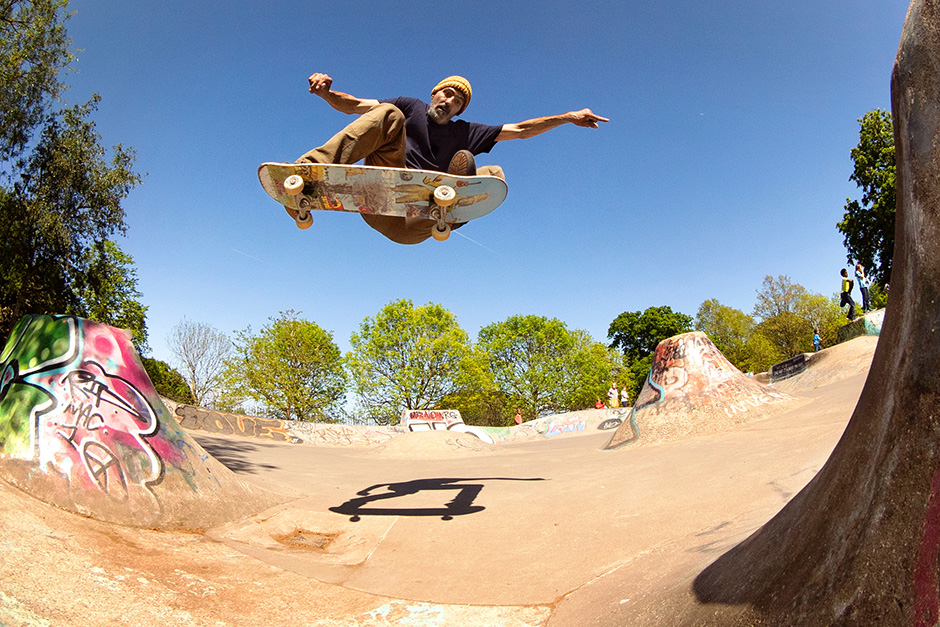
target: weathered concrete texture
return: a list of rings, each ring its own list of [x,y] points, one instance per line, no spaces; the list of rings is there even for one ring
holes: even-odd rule
[[[138,627],[254,627],[258,626],[349,627],[389,627],[396,624],[417,627],[465,626],[470,627],[536,627],[544,624],[551,608],[547,606],[515,607],[482,607],[475,605],[449,605],[385,597],[316,581],[248,557],[201,534],[165,532],[114,525],[78,517],[38,501],[0,482],[0,511],[4,512],[0,548],[0,625],[7,627],[73,627],[131,625]],[[281,554],[290,554],[292,548],[280,543]]]
[[[104,521],[163,529],[201,529],[253,513],[285,499],[239,480],[230,470],[215,460],[187,435],[160,401],[125,331],[75,317],[24,316],[14,329],[0,359],[0,476],[36,497],[69,510]]]
[[[870,368],[875,348],[879,342],[879,337],[865,335],[820,351],[806,354],[806,370],[788,378],[771,384],[773,389],[800,396],[813,389],[850,377],[867,373]]]
[[[839,328],[837,332],[837,337],[839,343],[844,342],[860,336],[869,335],[880,335],[883,324],[885,309],[880,309],[868,313],[858,317],[853,321]]]
[[[704,333],[694,332],[675,336],[661,342],[656,349],[650,373],[629,416],[617,430],[605,448],[614,449],[629,445],[652,444],[720,431],[789,410],[801,403],[799,399],[777,391],[746,376],[725,358]]]
[[[940,311],[940,1],[914,0],[910,6],[892,78],[892,98],[898,170],[896,241],[891,294],[883,331],[863,393],[843,436],[824,468],[782,511],[748,539],[715,561],[693,582],[697,604],[680,597],[661,603],[676,611],[661,624],[878,625],[936,625],[940,619],[938,563],[940,556]]]

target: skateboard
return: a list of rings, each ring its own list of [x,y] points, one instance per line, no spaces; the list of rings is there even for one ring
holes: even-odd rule
[[[301,229],[309,228],[313,222],[312,211],[322,210],[428,219],[438,222],[431,235],[439,241],[447,240],[453,224],[462,223],[484,216],[498,207],[506,197],[509,188],[502,179],[491,176],[460,176],[430,171],[357,165],[265,163],[258,168],[258,176],[264,190],[287,210]]]

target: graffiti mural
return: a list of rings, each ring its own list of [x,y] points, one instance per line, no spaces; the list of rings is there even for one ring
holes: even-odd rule
[[[657,347],[649,380],[653,395],[694,408],[711,405],[718,399],[728,401],[723,410],[729,416],[744,412],[751,408],[774,403],[787,397],[749,379],[729,362],[704,334],[696,332],[685,334],[664,340]],[[638,399],[638,404],[644,404],[645,399]]]
[[[545,437],[553,437],[565,433],[581,432],[586,430],[587,424],[585,420],[576,415],[571,417],[548,423],[547,428],[544,434]]]
[[[235,435],[295,443],[302,443],[303,439],[291,434],[285,420],[246,416],[220,412],[186,405],[182,405],[176,408],[176,414],[180,423],[184,428],[199,430],[227,435]]]
[[[401,420],[401,425],[411,431],[422,431],[445,430],[472,434],[488,444],[494,444],[492,437],[480,428],[465,425],[458,410],[403,410]]]
[[[712,432],[787,408],[794,397],[777,392],[745,375],[726,359],[703,332],[691,332],[661,341],[654,354],[651,369],[627,420],[620,425],[606,448],[610,449],[637,442],[643,433],[644,440],[652,442],[669,440],[694,434]]]
[[[74,317],[26,316],[16,325],[0,358],[0,451],[12,457],[34,461],[44,472],[65,478],[70,486],[97,492],[115,501],[126,502],[135,491],[147,494],[164,477],[164,460],[147,440],[158,431],[160,423],[153,409],[139,389],[140,384],[150,385],[138,363],[135,351],[123,331]]]
[[[374,446],[385,442],[403,431],[395,427],[355,425],[356,426],[322,423],[301,423],[294,426],[294,430],[301,431],[304,435],[306,442],[317,445],[330,446]]]

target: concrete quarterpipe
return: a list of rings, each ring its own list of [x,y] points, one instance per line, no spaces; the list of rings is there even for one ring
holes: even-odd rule
[[[651,370],[628,419],[623,422],[606,445],[606,449],[615,449],[628,445],[651,444],[718,431],[791,409],[801,402],[791,395],[779,392],[746,376],[725,358],[704,333],[691,332],[663,340],[656,348]]]
[[[18,323],[0,357],[0,451],[0,476],[46,502],[101,520],[151,528],[200,529],[259,510],[283,499],[239,480],[231,471],[203,451],[168,413],[153,388],[125,331],[75,317],[24,316]]]

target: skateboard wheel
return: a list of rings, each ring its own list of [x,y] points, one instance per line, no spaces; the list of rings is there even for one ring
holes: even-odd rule
[[[295,220],[298,228],[304,230],[310,227],[313,223],[313,216],[311,213],[307,213],[305,217],[301,218],[299,214]]]
[[[451,231],[451,226],[445,223],[443,229],[440,229],[436,224],[432,230],[432,236],[435,240],[440,241],[444,241],[448,239]]]
[[[451,205],[456,199],[456,192],[452,187],[445,185],[437,187],[434,191],[434,200],[439,206],[446,207]]]
[[[284,188],[286,193],[292,196],[300,194],[303,190],[304,185],[303,178],[298,175],[289,175],[284,182]]]

